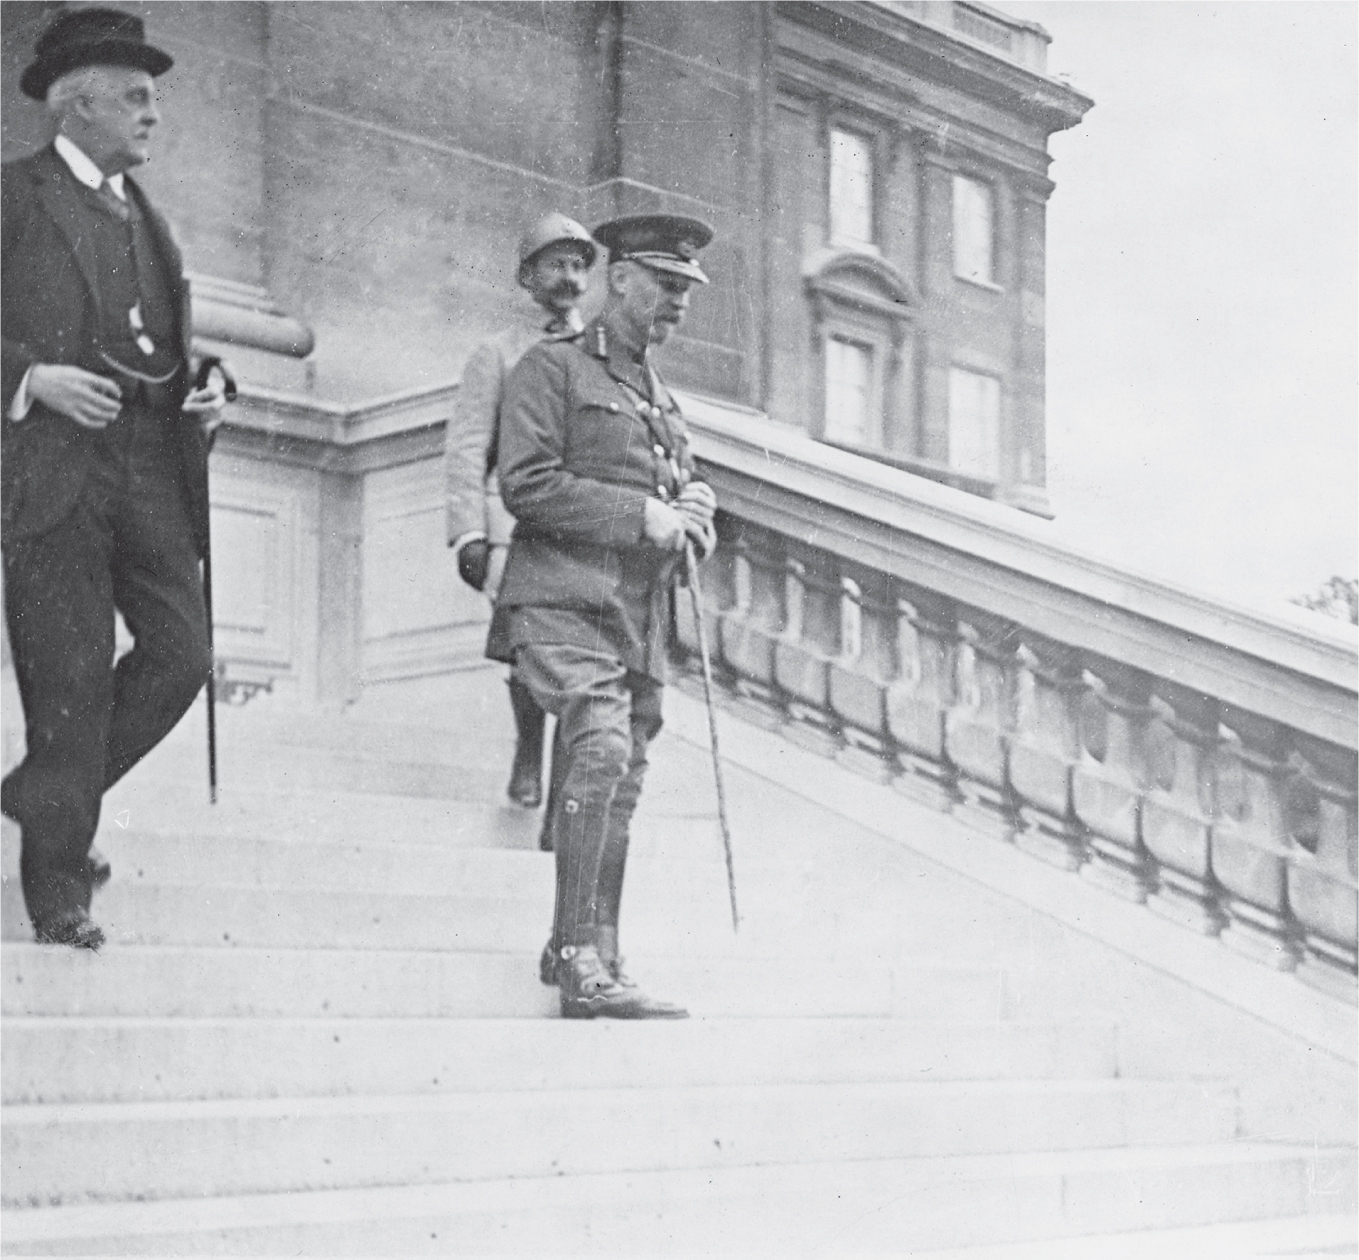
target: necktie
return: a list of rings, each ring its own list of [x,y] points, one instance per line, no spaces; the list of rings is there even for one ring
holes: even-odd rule
[[[106,178],[98,188],[97,195],[108,210],[124,223],[128,221],[130,213],[127,203],[115,193],[109,182]]]

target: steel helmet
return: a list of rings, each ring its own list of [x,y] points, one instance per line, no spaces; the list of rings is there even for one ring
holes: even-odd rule
[[[562,242],[575,242],[582,246],[587,266],[593,265],[598,251],[594,240],[581,224],[558,212],[551,212],[540,219],[526,231],[520,241],[518,255],[518,280],[521,285],[525,284],[525,269],[537,254],[550,245]]]

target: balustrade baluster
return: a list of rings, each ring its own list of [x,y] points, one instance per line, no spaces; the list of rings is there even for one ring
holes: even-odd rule
[[[889,736],[887,727],[886,694],[896,672],[895,609],[890,580],[870,570],[856,570],[842,577],[841,615],[841,656],[830,664],[828,684],[831,710],[838,721],[845,740],[840,756],[845,765],[882,783],[891,780],[893,767],[887,751]]]
[[[1079,754],[1079,703],[1084,691],[1080,656],[1077,650],[1022,630],[1015,730],[1010,747],[1009,781],[1018,803],[1020,826],[1013,837],[1021,848],[1065,870],[1078,870],[1086,858],[1082,829],[1072,809],[1072,772]]]
[[[1141,838],[1142,801],[1148,786],[1147,730],[1153,714],[1150,704],[1152,680],[1145,673],[1111,660],[1087,656],[1086,661],[1092,685],[1081,700],[1081,755],[1073,771],[1072,792],[1073,811],[1086,830],[1090,860],[1082,870],[1083,876],[1107,890],[1137,902],[1144,902],[1154,881]]]
[[[896,677],[886,690],[888,730],[896,746],[896,757],[901,770],[893,785],[906,796],[939,810],[951,810],[956,798],[956,773],[946,751],[945,718],[955,699],[955,648],[958,638],[955,606],[951,601],[930,591],[903,585],[898,587],[896,638]]]
[[[1279,970],[1293,970],[1300,956],[1297,930],[1288,913],[1285,867],[1292,848],[1286,814],[1287,781],[1294,772],[1289,764],[1288,732],[1276,723],[1225,705],[1222,721],[1240,740],[1226,743],[1220,749],[1218,808],[1211,843],[1213,873],[1225,892],[1223,903],[1229,919],[1221,939],[1232,947]]]
[[[778,533],[741,521],[736,535],[733,574],[735,605],[723,616],[717,633],[723,660],[736,674],[735,690],[745,701],[746,716],[770,729],[781,724],[785,717],[774,684],[774,646],[785,628],[787,617],[783,539]]]
[[[777,685],[786,695],[790,723],[785,732],[791,740],[818,752],[833,755],[840,747],[829,703],[829,669],[831,661],[840,654],[841,610],[841,587],[836,556],[799,544],[791,544],[787,562],[787,604],[789,615],[785,629],[774,648],[774,674]]]
[[[1296,847],[1287,859],[1288,904],[1302,931],[1305,955],[1298,967],[1298,977],[1318,988],[1352,1002],[1356,1002],[1356,973],[1359,963],[1356,938],[1359,933],[1359,866],[1357,862],[1356,789],[1359,767],[1354,752],[1296,733],[1292,739],[1303,780],[1314,796],[1306,833],[1301,835],[1297,819],[1290,820]]]
[[[975,829],[994,838],[1011,839],[1015,822],[1007,778],[1009,740],[1014,724],[1014,663],[1017,629],[1012,623],[971,608],[960,611],[960,646],[957,656],[957,702],[945,716],[945,746],[949,759],[958,770],[957,789],[961,799],[955,807],[956,816]]]
[[[1142,803],[1142,842],[1157,861],[1157,887],[1147,898],[1148,909],[1207,935],[1216,935],[1225,924],[1211,867],[1211,844],[1215,798],[1214,760],[1219,742],[1220,704],[1215,700],[1162,680],[1155,680],[1152,691],[1168,711],[1147,730],[1152,783]]]

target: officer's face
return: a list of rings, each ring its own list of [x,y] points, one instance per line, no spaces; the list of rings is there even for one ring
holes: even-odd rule
[[[636,334],[638,341],[653,345],[662,345],[683,320],[687,312],[691,282],[688,278],[665,272],[657,271],[635,262],[626,262],[621,265],[619,278],[623,283],[615,286],[621,297],[622,314]]]
[[[526,286],[537,303],[557,315],[563,316],[580,303],[587,287],[589,266],[584,250],[580,245],[567,242],[559,242],[548,246],[533,257],[525,273]]]
[[[68,120],[67,129],[72,138],[107,176],[148,161],[150,133],[159,120],[153,80],[146,71],[119,67],[95,67]]]

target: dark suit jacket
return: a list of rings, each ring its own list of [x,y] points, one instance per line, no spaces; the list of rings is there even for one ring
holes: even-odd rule
[[[3,360],[0,384],[3,531],[7,543],[41,534],[61,523],[77,503],[101,440],[100,435],[35,402],[22,422],[7,419],[8,408],[28,368],[36,363],[69,364],[99,371],[95,353],[101,322],[92,244],[78,230],[75,216],[80,187],[54,149],[0,167],[1,233],[3,238],[2,313]],[[142,190],[130,178],[125,181],[126,192],[138,202],[163,263],[177,308],[181,373],[174,386],[182,398],[190,383],[190,299],[181,256],[165,220],[152,208]],[[200,425],[187,419],[176,428],[187,507],[201,554],[208,534],[207,443]]]
[[[676,555],[658,550],[643,537],[645,501],[662,490],[673,499],[681,487],[668,458],[655,450],[658,445],[673,456],[683,478],[693,471],[687,433],[676,402],[663,385],[612,344],[598,320],[576,339],[542,343],[529,350],[510,374],[502,407],[498,465],[503,502],[516,520],[507,565],[493,615],[486,653],[495,659],[512,660],[515,649],[530,643],[568,644],[611,652],[629,669],[664,682],[670,584],[677,567]],[[648,420],[638,408],[639,396],[654,387],[662,415]]]

